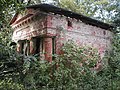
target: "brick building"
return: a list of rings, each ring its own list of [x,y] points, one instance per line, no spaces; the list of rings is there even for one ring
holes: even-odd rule
[[[113,27],[110,25],[90,18],[83,15],[78,14],[52,5],[46,4],[41,4],[37,5],[34,5],[26,7],[24,14],[16,14],[11,21],[11,25],[14,30],[12,40],[17,43],[17,50],[18,52],[26,54],[26,55],[31,54],[36,54],[40,52],[40,56],[49,61],[52,61],[52,54],[57,53],[55,54],[60,54],[62,45],[69,40],[73,40],[78,46],[86,46],[84,45],[95,47],[93,48],[97,48],[101,56],[102,57],[103,57],[106,51],[110,49],[113,32],[112,29]],[[45,53],[45,54],[42,53],[46,52]]]

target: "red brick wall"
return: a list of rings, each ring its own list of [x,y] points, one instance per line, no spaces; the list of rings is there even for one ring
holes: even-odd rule
[[[57,53],[59,53],[59,49],[62,47],[63,43],[67,42],[68,40],[72,40],[77,44],[79,45],[77,46],[88,46],[92,47],[97,48],[102,58],[104,56],[105,52],[105,51],[110,49],[112,37],[113,33],[111,31],[107,30],[94,26],[86,24],[79,20],[68,18],[64,16],[56,15],[49,15],[48,18],[47,32],[49,35],[53,35],[54,37],[56,34],[56,49]],[[68,26],[68,19],[70,23],[71,21],[71,26]]]

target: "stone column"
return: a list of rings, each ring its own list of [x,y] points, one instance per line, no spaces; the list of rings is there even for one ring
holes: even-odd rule
[[[50,63],[52,60],[52,38],[44,38],[44,44],[45,56],[45,60],[49,61]]]
[[[35,54],[36,46],[36,39],[30,39],[30,54]]]
[[[17,44],[17,51],[18,53],[22,53],[22,42],[18,41]]]
[[[30,42],[28,41],[25,43],[27,44],[26,47],[27,45],[26,51],[26,55],[29,55],[30,53]]]
[[[40,51],[40,60],[45,60],[44,49],[44,45],[43,41],[44,43],[44,38],[41,38],[40,41],[40,49],[39,47]]]

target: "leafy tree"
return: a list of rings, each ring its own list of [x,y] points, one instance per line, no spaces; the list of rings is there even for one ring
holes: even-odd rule
[[[120,27],[120,2],[119,2],[115,11],[116,13],[114,19],[113,17],[114,23],[117,27]]]
[[[110,23],[112,21],[111,18],[115,15],[112,13],[116,13],[114,12],[118,5],[117,5],[119,1],[115,0],[53,0],[57,3],[54,3],[61,7],[72,11],[75,12],[85,15],[89,17],[95,18],[96,19],[104,21],[102,22],[106,22]]]

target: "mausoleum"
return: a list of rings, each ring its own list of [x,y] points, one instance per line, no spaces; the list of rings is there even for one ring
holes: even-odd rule
[[[52,61],[52,54],[61,54],[61,48],[65,42],[69,41],[70,40],[74,41],[78,46],[89,46],[98,49],[98,50],[102,59],[103,55],[104,57],[105,52],[110,50],[113,33],[112,28],[114,28],[110,25],[94,19],[90,18],[86,16],[69,11],[52,5],[46,4],[36,4],[38,5],[33,5],[26,7],[26,9],[24,12],[24,14],[16,14],[11,21],[11,25],[14,30],[12,40],[17,43],[17,51],[26,55],[39,53],[41,55],[40,56],[49,61]]]

